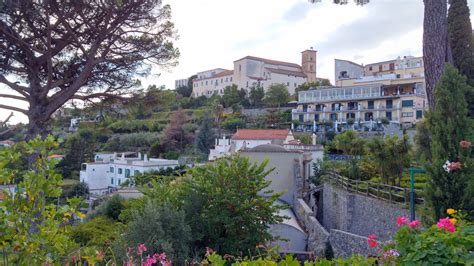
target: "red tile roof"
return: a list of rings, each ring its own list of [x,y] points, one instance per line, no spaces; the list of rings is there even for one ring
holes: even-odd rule
[[[286,62],[274,60],[268,59],[252,56],[247,56],[245,57],[244,57],[233,62],[235,62],[240,61],[244,59],[252,59],[250,60],[260,61],[264,62],[268,64],[283,65],[293,67],[301,68],[301,66],[297,64],[293,63]]]
[[[281,69],[269,68],[265,68],[269,71],[273,73],[281,74],[286,75],[302,77],[307,77],[305,76],[307,75],[302,72],[296,71],[292,71]]]
[[[200,79],[195,79],[192,81],[199,81],[212,79],[226,76],[233,75],[233,70],[222,70],[224,71],[220,72],[213,76]]]
[[[284,140],[289,135],[290,131],[286,129],[281,129],[283,130],[277,129],[238,129],[237,131],[232,137],[233,140],[247,140],[245,139],[252,140],[282,139]]]

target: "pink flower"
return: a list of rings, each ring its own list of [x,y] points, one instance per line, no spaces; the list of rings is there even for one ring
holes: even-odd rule
[[[376,240],[377,236],[373,234],[370,234],[368,237],[368,243],[370,247],[374,247],[379,243]]]
[[[414,228],[418,227],[420,225],[420,221],[419,220],[415,220],[409,223],[409,227]]]
[[[460,169],[462,165],[461,164],[460,162],[453,162],[448,165],[448,169],[451,170],[451,171]]]
[[[382,253],[382,257],[384,258],[395,257],[401,256],[400,255],[398,251],[394,249],[389,249],[391,250],[388,250]]]
[[[449,232],[455,232],[456,230],[455,226],[449,218],[443,218],[445,219],[440,219],[438,223],[437,222],[437,227],[440,229],[444,229]]]
[[[209,248],[211,247],[206,247],[206,251],[205,255],[206,257],[212,255],[214,253],[213,249]]]
[[[469,141],[464,140],[460,141],[460,146],[463,148],[467,148],[471,147],[472,143]]]
[[[408,225],[409,221],[409,219],[407,217],[403,216],[398,216],[397,219],[396,224],[397,222],[398,227],[399,227],[403,225]]]
[[[147,250],[146,245],[143,243],[142,243],[138,245],[137,252],[138,255],[142,255],[144,251],[145,253]]]
[[[148,255],[145,261],[142,261],[142,266],[151,266],[158,261],[155,259],[157,258],[151,257]]]
[[[162,262],[166,261],[166,255],[164,252],[159,254],[156,253],[153,255],[155,259],[160,260],[158,261]]]

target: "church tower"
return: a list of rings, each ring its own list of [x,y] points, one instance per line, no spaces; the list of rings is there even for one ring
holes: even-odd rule
[[[316,82],[316,59],[317,51],[312,49],[314,48],[312,47],[308,50],[306,50],[302,52],[302,64],[301,64],[303,72],[306,74],[308,83],[312,82]]]

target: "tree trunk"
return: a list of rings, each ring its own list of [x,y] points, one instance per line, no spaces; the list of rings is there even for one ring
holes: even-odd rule
[[[436,102],[434,94],[434,90],[437,83],[443,73],[445,64],[447,62],[452,62],[452,57],[450,52],[448,38],[447,15],[447,0],[424,0],[424,13],[423,36],[423,54],[425,73],[426,87],[426,91],[429,107],[432,112],[435,108]]]
[[[49,124],[49,116],[46,111],[46,107],[45,107],[38,103],[30,102],[30,107],[28,113],[28,117],[29,121],[28,126],[28,130],[26,136],[26,140],[30,140],[36,138],[34,137],[39,136],[42,138],[46,137],[50,131]]]

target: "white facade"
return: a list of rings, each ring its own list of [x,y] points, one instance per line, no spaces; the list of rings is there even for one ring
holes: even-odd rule
[[[273,84],[283,84],[288,87],[289,94],[294,94],[296,87],[306,82],[313,82],[317,80],[316,73],[316,51],[311,49],[302,52],[301,58],[302,58],[301,65],[251,56],[247,56],[238,60],[234,61],[234,70],[227,70],[220,68],[197,73],[197,77],[193,83],[193,97],[205,96],[209,97],[215,94],[222,95],[225,87],[235,84],[239,90],[243,89],[247,91],[258,84],[266,90]]]
[[[115,153],[113,154],[97,154],[93,163],[83,163],[80,173],[80,181],[88,184],[90,192],[93,194],[101,194],[118,187],[130,177],[139,174],[151,171],[157,171],[161,169],[165,169],[169,167],[174,168],[180,165],[177,160],[169,160],[152,158],[148,159],[146,154],[142,159],[140,152],[137,157],[132,157],[132,155],[137,153],[123,153],[119,154]]]
[[[220,69],[210,72],[202,72],[198,73],[198,77],[193,82],[193,89],[192,96],[195,97],[204,96],[209,97],[214,94],[223,95],[225,87],[233,85],[233,71],[229,70]]]
[[[177,79],[179,80],[175,80],[175,89],[177,89],[181,87],[187,86],[188,84],[188,79]]]

